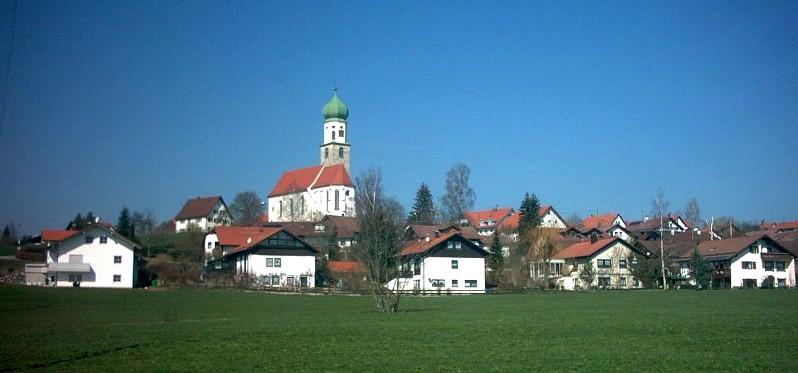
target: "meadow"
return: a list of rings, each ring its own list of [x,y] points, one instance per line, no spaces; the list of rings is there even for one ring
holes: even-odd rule
[[[581,372],[585,371],[654,372],[722,371],[727,372],[798,371],[798,291],[771,290],[733,291],[537,292],[525,294],[404,297],[397,315],[378,314],[368,296],[284,295],[235,290],[106,290],[0,286],[0,371],[200,371],[351,372],[412,371],[471,372],[510,371]]]

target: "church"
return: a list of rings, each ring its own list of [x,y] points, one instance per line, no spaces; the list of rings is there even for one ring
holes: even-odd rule
[[[328,215],[350,217],[355,217],[355,189],[349,173],[350,157],[350,145],[347,141],[347,120],[349,113],[347,106],[340,100],[336,91],[323,108],[323,142],[320,146],[320,164],[284,172],[268,195],[268,221],[275,222],[317,221]]]

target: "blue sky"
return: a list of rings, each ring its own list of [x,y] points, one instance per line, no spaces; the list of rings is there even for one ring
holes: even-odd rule
[[[798,3],[789,1],[651,2],[306,2],[22,1],[17,6],[15,37],[10,66],[8,62],[13,2],[3,1],[0,5],[0,73],[9,72],[0,142],[0,225],[12,223],[25,233],[64,226],[76,213],[90,211],[114,223],[122,207],[153,211],[160,222],[172,218],[189,197],[221,194],[229,203],[237,191],[255,190],[264,198],[283,171],[318,163],[323,108],[335,84],[350,110],[349,125],[353,176],[371,167],[382,167],[387,191],[409,208],[420,183],[428,182],[436,199],[442,194],[446,170],[460,161],[470,166],[477,208],[518,205],[525,191],[533,192],[564,215],[618,211],[628,219],[639,219],[660,187],[676,213],[692,197],[698,198],[704,216],[732,215],[744,220],[795,220],[798,216]]]

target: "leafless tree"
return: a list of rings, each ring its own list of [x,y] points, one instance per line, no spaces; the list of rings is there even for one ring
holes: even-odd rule
[[[247,226],[252,225],[264,211],[264,205],[262,199],[253,191],[244,191],[236,194],[232,203],[230,206],[230,210],[237,224]]]
[[[381,181],[381,173],[379,169],[371,169],[358,176],[355,181],[356,189],[356,205],[360,220],[360,230],[357,242],[353,247],[353,254],[357,260],[363,264],[365,270],[366,286],[373,297],[378,311],[386,313],[394,313],[398,311],[401,289],[394,291],[385,286],[390,277],[397,273],[396,268],[397,255],[401,247],[403,231],[398,222],[403,216],[401,205],[392,198],[384,196]]]
[[[445,192],[441,199],[441,213],[444,220],[452,223],[456,223],[463,218],[463,213],[473,209],[476,194],[469,184],[470,170],[468,166],[461,163],[452,167],[447,173],[445,188]]]

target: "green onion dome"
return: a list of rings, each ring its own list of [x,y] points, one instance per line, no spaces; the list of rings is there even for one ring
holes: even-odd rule
[[[323,108],[323,114],[325,122],[330,121],[338,121],[345,122],[348,117],[349,112],[347,107],[339,98],[335,90],[333,96],[329,101]]]

